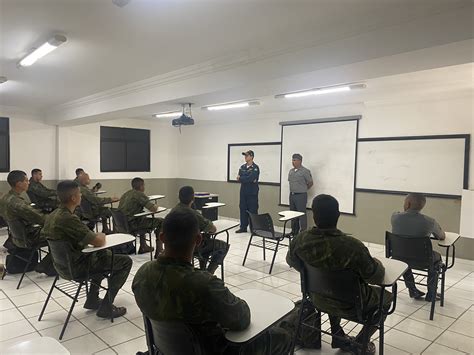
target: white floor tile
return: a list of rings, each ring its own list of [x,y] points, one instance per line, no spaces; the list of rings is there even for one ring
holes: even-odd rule
[[[453,355],[458,355],[465,354],[465,353],[455,350],[439,344],[433,343],[421,354],[426,355],[448,355],[446,354]]]
[[[12,299],[12,300],[16,307],[20,307],[22,306],[40,302],[44,302],[47,296],[46,292],[40,291],[36,291],[36,292],[20,295]]]
[[[405,351],[409,353],[418,354],[420,353],[431,344],[431,342],[408,333],[402,332],[396,329],[392,328],[386,332],[385,337],[385,343],[392,346]]]
[[[474,323],[471,322],[458,319],[448,328],[448,330],[465,335],[470,337],[474,337]],[[474,343],[474,338],[473,341]]]
[[[16,307],[15,306],[9,299],[5,298],[0,300],[0,311],[11,309]]]
[[[96,334],[98,336],[106,343],[110,346],[113,346],[127,341],[138,337],[144,335],[144,332],[132,323],[127,321],[123,323],[116,325],[97,331]]]
[[[44,314],[41,321],[38,321],[38,317],[32,317],[27,320],[35,327],[35,329],[39,331],[45,329],[57,326],[63,324],[66,318],[67,314],[66,310],[61,309],[47,314]],[[70,320],[75,320],[72,316]]]
[[[430,341],[434,341],[444,330],[443,329],[427,323],[418,321],[413,319],[408,318],[395,326],[395,329],[406,332],[409,330],[409,333]]]
[[[459,351],[471,354],[474,353],[474,342],[473,338],[460,334],[452,332],[448,330],[439,337],[436,341],[436,343],[455,349]]]
[[[107,348],[107,349],[94,353],[94,355],[116,355],[117,353],[111,348]]]
[[[27,320],[23,319],[18,321],[6,324],[0,326],[0,341],[8,340],[14,337],[17,337],[31,333],[36,332],[36,331]]]
[[[60,341],[59,338],[63,325],[62,324],[52,327],[45,329],[39,331],[42,336],[46,336],[51,337],[56,339],[61,342],[63,342],[75,338],[91,333],[89,329],[88,329],[77,320],[70,320],[67,326],[62,340]]]
[[[129,341],[122,344],[117,345],[113,347],[113,349],[117,354],[122,355],[127,355],[134,354],[138,351],[143,351],[144,353],[147,349],[147,346],[145,336],[141,336],[141,337]]]
[[[6,324],[25,319],[24,316],[15,308],[11,308],[13,309],[3,310],[5,311],[0,311],[0,325],[2,325]]]
[[[44,305],[44,302],[38,302],[36,303],[35,303],[19,307],[18,308],[21,312],[26,318],[30,318],[35,316],[39,316]],[[53,312],[62,309],[62,308],[58,303],[51,299],[48,303],[47,307],[45,310],[45,314]]]
[[[0,342],[0,349],[2,350],[19,343],[37,338],[41,335],[37,332],[33,332],[28,334],[14,337],[7,340],[3,341]],[[0,351],[1,354],[3,354],[2,351]]]
[[[430,311],[426,309],[421,309],[416,312],[409,317],[413,319],[432,325],[443,329],[447,329],[450,325],[454,323],[455,319],[450,317],[444,316],[439,314],[435,314],[433,322],[429,318]]]
[[[108,348],[107,344],[103,342],[103,341],[93,334],[89,332],[89,334],[66,341],[61,344],[65,347],[70,351],[71,355],[88,354],[92,354]]]
[[[115,318],[113,323],[108,319],[100,318],[95,315],[96,314],[91,314],[91,315],[81,318],[79,321],[85,326],[93,332],[95,332],[98,330],[104,329],[114,325],[120,324],[127,321],[127,319],[123,317]]]

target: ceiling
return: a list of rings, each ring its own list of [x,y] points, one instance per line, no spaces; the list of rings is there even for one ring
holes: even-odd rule
[[[227,0],[133,0],[121,9],[108,0],[0,0],[0,76],[7,76],[10,81],[0,86],[0,105],[42,110],[122,85],[168,73],[211,60],[236,56],[243,53],[256,58],[267,53],[277,53],[312,45],[317,45],[406,22],[471,5],[471,0]],[[68,39],[66,43],[31,67],[18,69],[15,64],[31,48],[48,39],[54,33],[64,33]]]

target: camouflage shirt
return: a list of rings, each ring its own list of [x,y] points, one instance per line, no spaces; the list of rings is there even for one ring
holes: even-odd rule
[[[198,220],[199,224],[200,231],[204,233],[210,233],[210,232],[214,225],[213,225],[212,221],[204,217],[199,211],[192,208],[187,205],[182,203],[178,203],[172,210],[172,211],[179,210],[191,210],[196,216]]]
[[[70,242],[72,249],[71,258],[72,264],[81,264],[85,257],[81,250],[90,243],[96,236],[96,234],[80,221],[79,217],[69,211],[70,210],[66,207],[62,205],[46,217],[46,221],[43,228],[42,233],[47,239],[54,240],[64,240]],[[69,270],[62,270],[60,266],[59,269],[55,266],[62,277],[68,278]]]
[[[37,224],[43,225],[45,221],[45,215],[35,209],[18,193],[13,190],[11,190],[2,197],[2,202],[0,203],[3,207],[3,216],[6,222],[17,220],[21,221],[25,226],[27,237],[31,235],[37,235],[38,229]],[[25,248],[29,247],[22,240],[14,238],[14,242],[16,246]]]
[[[385,272],[383,265],[376,259],[371,256],[368,250],[361,241],[344,233],[337,229],[320,229],[314,227],[310,230],[304,231],[292,240],[290,246],[286,259],[288,264],[298,270],[302,267],[301,260],[315,267],[333,271],[349,269],[353,271],[360,276],[360,279],[363,301],[371,308],[378,305],[379,295],[368,283],[372,283],[382,279]],[[333,299],[326,298],[313,294],[312,299],[315,305],[328,312],[334,315],[349,318],[356,316],[352,307]]]
[[[111,198],[107,198],[99,197],[85,185],[80,185],[80,191],[82,195],[82,198],[86,200],[91,204],[92,210],[95,215],[99,213],[100,208],[105,204],[113,202]],[[88,217],[92,217],[90,216],[85,216]]]
[[[45,186],[40,182],[37,182],[31,179],[30,180],[28,191],[28,194],[30,194],[34,195],[35,199],[41,204],[42,202],[47,203],[53,201],[51,200],[56,200],[57,196],[56,190],[50,189]]]
[[[128,217],[129,221],[135,219],[134,215],[138,213],[143,212],[143,209],[146,208],[150,210],[154,208],[155,205],[149,199],[147,195],[140,191],[133,189],[131,189],[121,196],[118,208],[123,214]]]
[[[195,269],[190,263],[166,257],[160,257],[156,260],[147,262],[138,270],[133,280],[132,289],[138,306],[145,315],[154,320],[161,321],[182,321],[191,325],[197,333],[203,344],[209,347],[210,353],[221,353],[226,343],[223,333],[223,329],[242,330],[249,326],[250,320],[250,310],[246,302],[232,294],[221,280],[206,271]]]

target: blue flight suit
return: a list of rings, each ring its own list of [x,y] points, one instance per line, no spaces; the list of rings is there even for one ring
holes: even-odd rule
[[[246,230],[249,223],[249,219],[246,211],[253,213],[258,213],[258,197],[259,187],[258,182],[260,171],[259,167],[254,162],[251,166],[247,166],[247,164],[244,164],[240,167],[239,172],[241,186],[240,193],[240,230]]]

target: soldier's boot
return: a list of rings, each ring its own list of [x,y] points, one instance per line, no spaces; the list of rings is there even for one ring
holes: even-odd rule
[[[140,245],[138,253],[141,254],[152,252],[154,249],[153,247],[148,245],[146,242],[145,236],[140,236]]]
[[[156,249],[154,257],[154,259],[157,259],[159,255],[160,254],[162,253],[164,249],[163,248],[163,244],[159,238],[157,236],[156,239]]]
[[[115,318],[120,317],[126,314],[127,311],[125,307],[116,307],[113,303],[109,302],[108,293],[109,292],[107,292],[96,314],[98,317],[103,318]]]
[[[84,302],[83,308],[93,310],[97,310],[101,306],[102,300],[99,296],[99,286],[95,284],[98,281],[96,280],[95,279],[94,283],[91,282],[88,294],[85,303]]]

